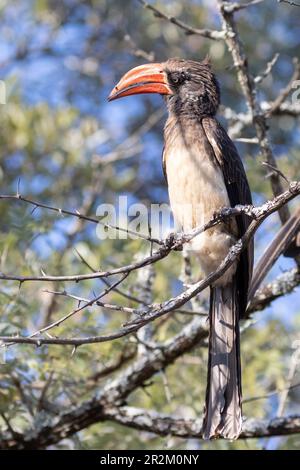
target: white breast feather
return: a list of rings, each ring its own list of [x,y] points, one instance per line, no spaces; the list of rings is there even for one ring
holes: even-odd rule
[[[171,147],[165,157],[170,202],[176,224],[184,231],[189,231],[195,227],[199,227],[210,220],[214,213],[224,207],[229,207],[230,204],[221,168],[212,162],[210,158],[201,158],[199,148],[187,148],[181,140],[177,138],[177,142],[173,141]],[[226,256],[235,239],[233,235],[229,234],[224,225],[222,224],[199,235],[190,242],[189,247],[198,255],[203,273],[205,277],[210,273],[216,270],[220,263]],[[220,283],[227,283],[235,272],[236,264],[221,279]]]

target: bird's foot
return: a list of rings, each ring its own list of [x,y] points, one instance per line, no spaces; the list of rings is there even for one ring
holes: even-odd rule
[[[183,249],[183,247],[182,234],[177,232],[169,232],[166,237],[165,240],[165,244],[168,248],[172,248],[175,251],[182,251]]]

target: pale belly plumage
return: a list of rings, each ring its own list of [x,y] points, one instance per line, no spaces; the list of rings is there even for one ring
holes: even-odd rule
[[[164,158],[168,182],[168,188],[171,208],[174,216],[177,230],[189,231],[195,227],[199,227],[210,220],[214,213],[224,207],[229,207],[230,204],[221,168],[209,158],[198,157],[204,152],[199,153],[199,149],[196,144],[194,148],[187,148],[182,139],[178,136],[169,147],[168,153],[164,153]],[[196,236],[188,245],[188,249],[193,251],[198,256],[203,277],[216,270],[228,253],[229,249],[235,243],[236,238],[232,233],[232,228],[236,230],[235,223],[230,228],[223,223]],[[231,279],[236,269],[236,263],[215,283],[219,285],[227,284]]]

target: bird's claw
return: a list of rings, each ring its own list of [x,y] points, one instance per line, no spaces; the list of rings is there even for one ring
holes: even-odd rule
[[[175,251],[181,251],[183,250],[183,246],[184,245],[180,244],[182,238],[180,233],[173,232],[169,232],[165,239],[165,244],[168,248],[172,248]],[[178,246],[176,246],[176,243],[178,243]]]

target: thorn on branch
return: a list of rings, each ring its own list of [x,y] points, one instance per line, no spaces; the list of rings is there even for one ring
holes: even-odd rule
[[[21,179],[19,176],[17,184],[17,198],[20,198],[21,197],[20,192],[20,185]]]
[[[31,210],[30,214],[33,215],[36,210],[37,210],[38,206],[36,206]]]

